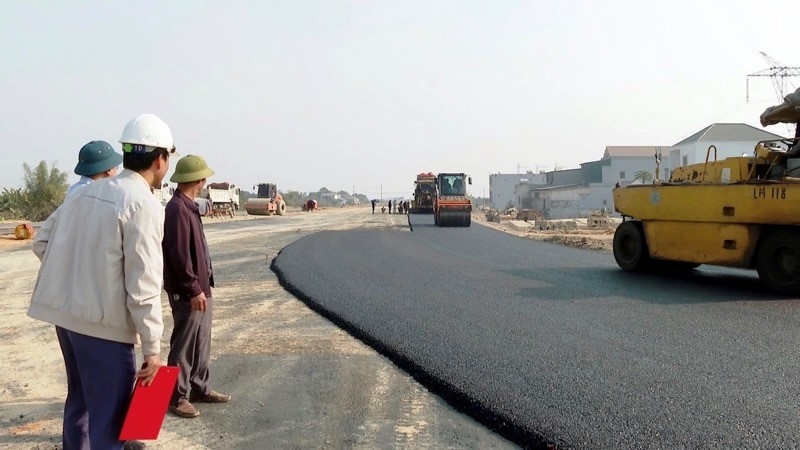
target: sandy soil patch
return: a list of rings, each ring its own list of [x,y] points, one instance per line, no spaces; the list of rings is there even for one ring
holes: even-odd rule
[[[287,244],[317,231],[373,228],[396,232],[409,232],[406,216],[371,214],[367,208],[330,208],[312,212],[288,211],[286,216],[248,216],[240,214],[233,218],[203,218],[218,280],[214,295],[211,375],[216,389],[233,394],[234,400],[228,405],[201,405],[201,417],[189,420],[167,415],[158,440],[145,441],[150,449],[288,448],[512,448],[509,443],[432,394],[382,356],[314,312],[283,289],[269,267],[272,258]],[[26,313],[40,263],[31,251],[32,241],[18,241],[5,235],[0,238],[0,365],[0,448],[17,450],[61,448],[61,421],[66,385],[63,362],[52,325],[28,318]],[[172,324],[168,303],[162,296],[165,332],[162,342],[162,358],[166,361]]]
[[[601,230],[581,229],[561,231],[555,230],[539,230],[532,227],[529,229],[516,229],[509,221],[502,221],[498,223],[486,220],[484,214],[475,212],[472,219],[476,223],[502,231],[522,238],[545,241],[577,248],[592,250],[607,251],[613,251],[613,238],[615,229],[613,227]]]

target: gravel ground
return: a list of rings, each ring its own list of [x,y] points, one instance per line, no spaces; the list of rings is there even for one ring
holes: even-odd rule
[[[231,403],[220,405],[200,405],[201,417],[189,420],[167,415],[158,440],[145,442],[151,449],[384,448],[511,448],[515,446],[466,415],[461,414],[378,353],[305,306],[282,288],[269,268],[271,260],[285,245],[323,230],[376,229],[393,236],[410,234],[406,216],[370,214],[368,208],[331,208],[313,212],[290,211],[286,216],[204,219],[218,286],[214,291],[214,314],[211,375],[215,389],[234,395]],[[66,386],[63,363],[52,326],[27,318],[26,312],[39,264],[30,250],[30,241],[19,241],[0,235],[0,368],[0,449],[60,449],[61,419]],[[171,321],[168,305],[164,297],[165,334],[161,357],[166,359]]]

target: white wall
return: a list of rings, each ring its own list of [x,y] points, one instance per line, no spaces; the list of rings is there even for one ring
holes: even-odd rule
[[[546,174],[541,174],[526,173],[522,174],[490,174],[489,180],[490,192],[489,200],[492,208],[499,209],[505,209],[510,200],[518,208],[519,197],[515,192],[515,188],[520,184],[522,180],[527,180],[529,185],[540,184],[546,184]]]
[[[716,146],[716,159],[721,160],[730,157],[738,157],[744,154],[752,155],[757,141],[698,141],[670,148],[670,168],[671,170],[682,166],[705,162],[708,150],[711,145]],[[714,161],[714,151],[712,149],[708,156],[708,161]],[[684,157],[686,157],[686,161],[684,164]]]
[[[568,187],[539,191],[540,198],[543,202],[545,206],[545,217],[549,219],[555,219],[585,217],[588,212],[585,205],[585,199],[590,196],[590,188],[587,186],[574,186]]]
[[[613,194],[612,190],[618,181],[621,186],[632,184],[637,171],[648,171],[655,177],[656,162],[654,157],[645,157],[611,157],[611,164],[602,168],[603,183],[590,183],[590,191],[582,206],[588,215],[589,210],[598,210],[605,208],[612,214],[614,210]],[[661,181],[669,179],[671,154],[664,152],[661,156],[662,160],[659,167]],[[621,172],[624,172],[624,177],[621,177]]]
[[[611,159],[611,164],[602,168],[602,174],[603,184],[612,187],[618,182],[623,186],[631,183],[634,179],[635,173],[639,171],[647,171],[655,175],[656,162],[654,157],[615,157]],[[668,178],[670,167],[669,163],[670,159],[667,155],[662,155],[662,161],[660,165],[660,176],[662,180]]]
[[[716,148],[716,159],[721,160],[730,157],[739,157],[744,154],[753,155],[756,141],[739,141],[735,142],[696,142],[694,150],[695,162],[705,162],[707,153],[709,146],[714,145]],[[714,161],[714,152],[712,148],[708,160]]]

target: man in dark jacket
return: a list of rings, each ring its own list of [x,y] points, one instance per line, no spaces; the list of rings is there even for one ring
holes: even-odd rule
[[[180,375],[170,403],[170,411],[180,417],[191,418],[201,414],[192,403],[222,403],[230,401],[230,395],[218,393],[209,387],[209,368],[212,315],[212,301],[211,288],[214,284],[211,262],[198,207],[194,200],[203,188],[207,178],[214,174],[203,158],[193,155],[188,155],[179,160],[170,181],[177,182],[177,190],[165,209],[163,248],[164,258],[164,288],[168,295],[174,322],[174,326],[170,341],[168,365],[180,367]]]

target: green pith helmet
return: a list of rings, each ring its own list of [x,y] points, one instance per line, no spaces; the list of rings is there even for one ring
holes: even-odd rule
[[[75,174],[89,177],[101,173],[119,166],[122,162],[122,155],[115,152],[111,145],[104,141],[96,140],[86,144],[79,150],[79,161],[74,170]]]
[[[170,181],[178,183],[183,183],[192,182],[211,177],[214,173],[202,157],[194,155],[187,155],[179,160],[176,165],[174,174],[171,176]]]

